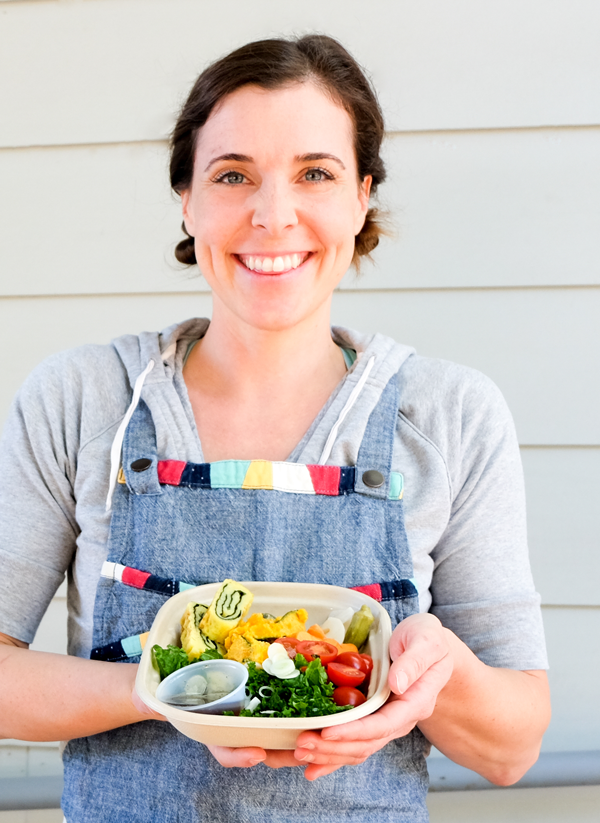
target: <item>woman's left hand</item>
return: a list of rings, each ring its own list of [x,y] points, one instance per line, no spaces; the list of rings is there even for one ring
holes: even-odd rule
[[[407,735],[418,722],[430,716],[433,712],[438,694],[448,681],[453,671],[453,662],[445,632],[439,620],[431,614],[417,614],[406,619],[394,629],[390,643],[390,655],[393,661],[388,680],[392,693],[384,706],[376,712],[356,721],[324,729],[320,732],[304,732],[299,737],[295,751],[286,751],[239,748],[209,747],[216,759],[225,767],[249,767],[261,763],[272,768],[306,765],[305,776],[309,781],[324,776],[346,765],[358,765],[392,740]]]
[[[308,765],[304,775],[310,781],[326,775],[345,765],[358,765],[392,740],[407,735],[418,723],[431,715],[435,707],[437,696],[453,673],[453,661],[445,630],[438,619],[430,614],[417,614],[405,619],[394,630],[390,643],[391,666],[388,681],[392,693],[384,706],[376,712],[361,719],[345,724],[326,728],[319,732],[304,732],[299,736],[294,756],[297,762]]]

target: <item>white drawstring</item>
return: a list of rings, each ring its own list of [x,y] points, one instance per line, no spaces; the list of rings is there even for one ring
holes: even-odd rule
[[[106,503],[106,512],[111,510],[112,499],[118,476],[122,445],[126,429],[135,410],[139,402],[143,385],[147,376],[152,370],[155,364],[154,360],[150,360],[143,372],[139,375],[135,383],[132,400],[126,413],[117,431],[111,447],[110,457],[111,461],[109,488]]]
[[[177,349],[177,340],[169,345],[165,351],[161,353],[161,359],[164,361],[168,360],[175,353]]]
[[[324,447],[319,461],[319,465],[324,465],[329,458],[340,427],[345,418],[358,398],[366,382],[375,362],[376,357],[372,356],[369,360],[358,382],[351,393],[329,435]]]

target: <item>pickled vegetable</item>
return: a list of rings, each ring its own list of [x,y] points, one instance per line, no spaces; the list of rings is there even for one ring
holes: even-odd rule
[[[355,613],[346,632],[344,639],[344,643],[352,643],[360,650],[366,643],[368,639],[371,627],[374,621],[373,614],[368,606],[363,605],[359,611]]]

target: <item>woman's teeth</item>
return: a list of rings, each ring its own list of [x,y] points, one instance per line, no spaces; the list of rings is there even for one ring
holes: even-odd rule
[[[304,254],[294,253],[295,254],[273,257],[264,257],[239,255],[241,262],[249,269],[255,271],[268,273],[272,272],[279,273],[295,269],[303,263],[308,255]]]

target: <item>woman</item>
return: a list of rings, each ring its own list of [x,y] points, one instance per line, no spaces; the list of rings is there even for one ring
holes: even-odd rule
[[[350,264],[376,247],[379,229],[370,198],[385,175],[379,154],[384,124],[373,92],[353,58],[330,37],[252,43],[217,62],[198,77],[172,137],[171,183],[181,197],[186,238],[176,249],[181,262],[198,264],[213,293],[213,321],[192,320],[157,334],[121,337],[109,347],[86,347],[50,359],[27,381],[15,403],[3,443],[2,528],[6,573],[13,582],[1,611],[5,684],[1,734],[31,740],[69,739],[65,754],[65,813],[68,821],[245,820],[427,820],[425,755],[430,744],[500,785],[515,782],[535,760],[549,713],[542,630],[525,549],[522,483],[513,425],[496,388],[472,370],[424,358],[386,338],[329,328],[331,295]],[[179,734],[134,698],[135,667],[102,660],[109,644],[148,629],[165,595],[125,586],[101,573],[106,559],[178,581],[295,580],[350,586],[378,584],[394,625],[389,703],[369,717],[324,731],[302,733],[294,752],[203,747]],[[65,570],[69,570],[70,658],[24,650]],[[343,494],[297,494],[290,465],[351,466],[353,481]],[[200,464],[226,466],[227,482],[174,485],[156,472],[158,459]],[[272,462],[283,481],[270,490],[243,480],[254,458]]]

